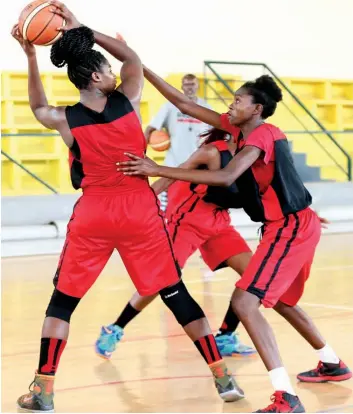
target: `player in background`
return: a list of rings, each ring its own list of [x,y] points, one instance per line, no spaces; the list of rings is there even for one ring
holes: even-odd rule
[[[237,283],[232,299],[232,306],[249,334],[267,369],[275,392],[271,398],[272,404],[257,412],[304,412],[304,408],[294,390],[287,372],[283,365],[272,329],[260,311],[259,306],[272,307],[288,321],[310,344],[317,352],[319,359],[317,368],[297,375],[300,381],[311,382],[340,381],[351,378],[351,372],[322,337],[311,319],[297,304],[302,295],[321,232],[320,219],[314,211],[310,209],[311,197],[301,180],[295,168],[286,137],[278,128],[264,121],[275,112],[278,102],[282,100],[281,90],[271,77],[264,75],[252,82],[247,82],[237,91],[227,114],[221,114],[188,101],[181,93],[148,69],[144,68],[145,77],[170,101],[183,112],[215,127],[231,133],[237,142],[237,153],[227,166],[220,170],[192,170],[159,166],[150,159],[128,154],[132,160],[118,164],[118,170],[128,175],[139,175],[156,176],[215,186],[231,186],[235,181],[242,197],[244,209],[253,221],[262,223],[262,239],[243,276]]]
[[[71,178],[74,188],[83,190],[83,194],[76,204],[68,226],[66,239],[54,279],[54,290],[48,306],[42,330],[39,363],[30,392],[20,397],[17,402],[21,409],[39,412],[52,412],[54,408],[54,380],[60,359],[68,339],[71,316],[82,298],[98,277],[116,247],[138,292],[142,295],[152,295],[159,292],[163,301],[173,313],[206,361],[214,377],[216,387],[223,400],[234,401],[244,397],[243,391],[236,384],[219,352],[216,342],[203,311],[188,292],[180,277],[180,272],[155,194],[144,177],[127,177],[116,170],[116,162],[128,159],[124,154],[128,149],[142,156],[146,149],[146,142],[139,119],[139,107],[143,83],[143,72],[141,62],[137,54],[124,43],[120,41],[82,26],[65,5],[57,1],[52,1],[53,7],[51,11],[63,17],[66,22],[62,36],[51,48],[51,62],[58,67],[68,66],[68,78],[80,91],[80,101],[73,106],[55,107],[48,105],[38,67],[35,48],[21,36],[17,25],[13,26],[12,35],[20,44],[28,58],[28,89],[30,106],[37,120],[46,127],[57,130],[70,150],[70,164]],[[123,83],[116,89],[116,78],[107,59],[93,48],[95,42],[123,63],[120,74]]]
[[[169,187],[170,200],[166,213],[169,233],[173,243],[174,253],[179,266],[183,268],[188,258],[199,248],[204,261],[209,267],[213,271],[229,266],[241,276],[249,263],[252,256],[251,250],[245,241],[231,224],[228,208],[241,208],[242,204],[238,191],[234,185],[227,188],[218,187],[197,186],[184,182],[170,180],[161,178],[151,186],[157,195]],[[191,169],[198,168],[219,169],[225,167],[233,157],[237,146],[228,134],[222,131],[213,130],[204,134],[201,138],[205,143],[180,167]],[[109,360],[117,345],[124,333],[124,329],[157,295],[143,297],[136,292],[132,297],[114,323],[102,327],[100,335],[95,345],[95,349],[98,355]],[[216,336],[216,341],[222,356],[230,356],[234,354],[248,355],[256,352],[253,348],[242,344],[235,332],[240,322],[230,303],[224,320]]]
[[[183,163],[196,151],[199,146],[199,136],[209,127],[202,122],[183,113],[170,102],[166,102],[160,109],[150,122],[145,131],[145,135],[148,143],[151,135],[155,130],[161,130],[165,128],[170,138],[170,146],[166,153],[164,165],[174,167],[176,167]],[[211,109],[210,105],[204,100],[198,97],[197,94],[199,87],[199,82],[196,76],[190,73],[183,76],[182,81],[181,88],[185,96],[192,101],[207,108]],[[161,209],[165,212],[168,202],[168,190],[161,192],[159,196],[161,203]],[[118,34],[118,38],[124,41],[121,35]]]

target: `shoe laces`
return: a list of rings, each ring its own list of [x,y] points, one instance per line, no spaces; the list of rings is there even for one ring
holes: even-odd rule
[[[316,372],[320,374],[321,374],[324,367],[324,365],[322,361],[319,361],[318,365],[317,366],[314,370]]]
[[[278,404],[281,404],[288,405],[288,403],[283,397],[283,392],[281,391],[276,391],[270,398],[272,402],[265,410],[268,411],[275,410],[278,408]]]
[[[30,393],[30,394],[34,394],[42,392],[41,391],[41,389],[35,381],[34,379],[30,384],[28,388]],[[37,386],[38,390],[36,391],[35,389]]]
[[[29,392],[32,393],[34,392],[35,381],[33,380],[30,384],[28,388]]]

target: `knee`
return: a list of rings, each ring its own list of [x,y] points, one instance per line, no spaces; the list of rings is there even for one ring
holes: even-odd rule
[[[46,317],[51,317],[59,319],[69,323],[72,314],[80,301],[80,298],[73,297],[65,294],[56,289],[55,288],[46,311]]]
[[[245,319],[249,313],[254,311],[258,311],[260,303],[260,299],[254,295],[241,289],[235,289],[235,290],[232,296],[231,302],[233,310],[237,315],[240,320]]]
[[[205,317],[204,313],[201,308],[196,301],[192,297],[181,279],[177,284],[163,289],[159,292],[161,297],[163,301],[166,305],[172,312],[180,325],[184,327],[190,323],[194,321]]]
[[[290,306],[280,301],[278,301],[274,307],[274,310],[281,315],[284,316],[289,314],[295,310],[296,306]]]

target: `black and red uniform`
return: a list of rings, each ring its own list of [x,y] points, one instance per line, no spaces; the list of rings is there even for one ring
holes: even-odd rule
[[[234,228],[231,224],[231,220],[228,210],[230,208],[240,208],[242,204],[239,193],[234,185],[228,188],[192,184],[185,182],[177,181],[168,188],[168,205],[166,213],[168,228],[173,244],[174,251],[177,262],[183,268],[187,260],[198,248],[204,261],[212,271],[226,266],[226,260],[241,253],[252,252],[243,238]],[[221,168],[225,167],[233,157],[225,141],[217,141],[212,143],[219,151],[221,159]]]
[[[294,166],[287,139],[282,131],[273,125],[264,123],[258,127],[244,140],[239,128],[231,125],[227,114],[223,114],[221,118],[222,122],[222,128],[232,134],[238,145],[237,153],[245,146],[254,146],[262,149],[262,156],[236,180],[236,184],[242,196],[243,208],[253,221],[264,223],[262,239],[248,267],[236,286],[249,292],[259,297],[265,307],[273,307],[279,300],[284,303],[293,306],[298,302],[303,293],[305,282],[308,278],[316,247],[319,241],[321,233],[321,225],[317,214],[309,208],[312,201],[311,195],[302,182]]]
[[[127,176],[117,170],[117,163],[128,159],[123,153],[130,152],[143,157],[146,149],[146,141],[138,118],[130,102],[122,93],[116,91],[108,97],[104,110],[100,113],[86,107],[81,103],[66,108],[66,116],[74,141],[70,154],[71,179],[74,188],[83,190],[83,194],[76,204],[68,226],[66,241],[61,255],[55,278],[57,289],[65,294],[79,298],[83,297],[99,275],[109,259],[114,249],[117,249],[138,292],[142,295],[151,295],[179,281],[180,272],[175,260],[165,223],[159,211],[158,201],[146,178],[135,176]]]

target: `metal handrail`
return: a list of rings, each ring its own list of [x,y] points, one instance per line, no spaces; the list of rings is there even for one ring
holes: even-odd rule
[[[350,156],[347,152],[334,138],[329,131],[327,131],[325,127],[311,112],[303,103],[288,87],[265,63],[250,62],[222,61],[204,61],[204,65],[208,68],[230,93],[234,94],[234,92],[227,82],[223,79],[211,65],[218,64],[236,65],[249,66],[260,66],[267,70],[288,93],[315,123],[321,130],[334,144],[343,154],[347,161],[347,171],[342,168],[332,156],[331,154],[327,152],[330,157],[345,173],[349,181],[352,181],[352,160]],[[324,150],[324,147],[316,140],[316,141]]]
[[[5,156],[7,158],[12,162],[23,170],[33,178],[39,182],[51,191],[56,194],[59,194],[57,190],[44,181],[39,177],[35,174],[33,173],[19,162],[12,157],[8,154],[2,150],[1,149],[1,154]]]

